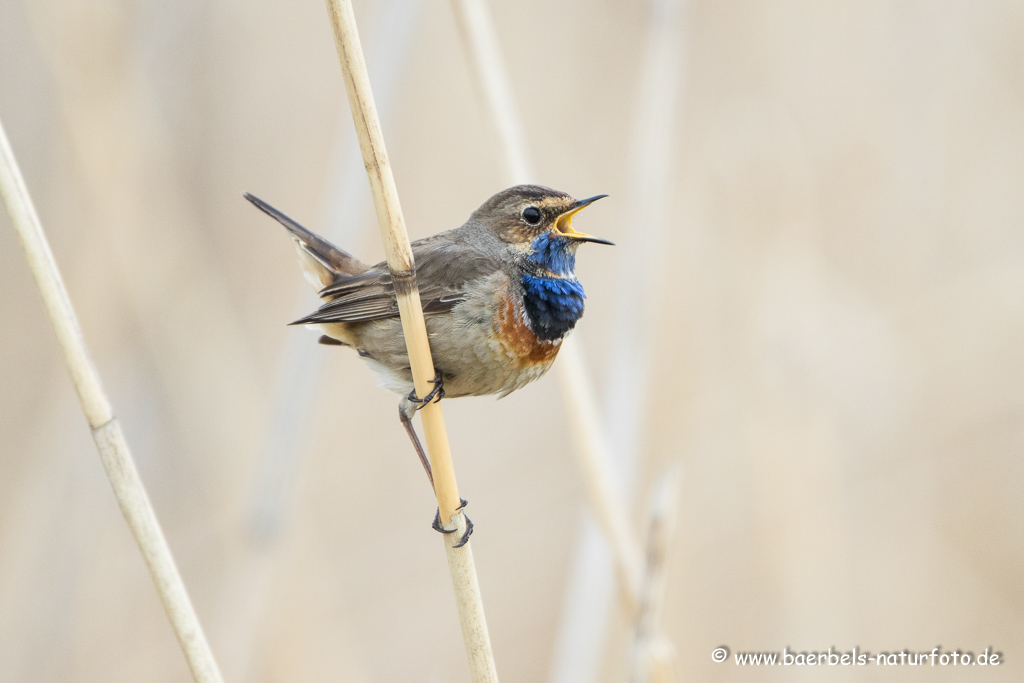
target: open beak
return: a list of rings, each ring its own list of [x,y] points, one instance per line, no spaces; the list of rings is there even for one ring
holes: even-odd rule
[[[571,225],[573,216],[580,211],[594,202],[609,195],[598,195],[596,196],[580,200],[573,203],[570,208],[556,219],[555,228],[562,236],[583,242],[590,242],[609,245],[615,245],[612,242],[583,233],[575,231]]]

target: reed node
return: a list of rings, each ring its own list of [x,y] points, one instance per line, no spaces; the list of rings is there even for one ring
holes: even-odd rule
[[[138,472],[121,428],[90,356],[57,265],[3,128],[0,122],[0,192],[21,242],[48,315],[54,328],[81,405],[118,504],[145,561],[195,681],[199,683],[222,683],[221,675]]]

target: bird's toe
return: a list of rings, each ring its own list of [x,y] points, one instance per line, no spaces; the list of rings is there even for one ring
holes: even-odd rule
[[[458,542],[452,548],[459,548],[465,545],[468,541],[474,530],[474,525],[470,518],[464,515],[466,522],[466,529]],[[435,530],[443,534],[450,534],[456,532],[458,528],[447,529],[441,524],[439,509],[435,512],[435,516],[431,526]],[[464,499],[460,499],[462,504],[456,511],[461,511],[467,503]]]
[[[468,542],[471,535],[474,529],[474,525],[468,516],[465,516],[466,522],[466,530],[459,542],[454,545],[453,548],[459,548],[463,546]]]

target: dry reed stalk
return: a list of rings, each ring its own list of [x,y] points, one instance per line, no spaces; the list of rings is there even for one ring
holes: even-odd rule
[[[533,182],[535,176],[530,162],[524,127],[519,117],[511,82],[505,67],[493,21],[485,4],[480,0],[452,0],[453,11],[461,38],[474,79],[474,84],[481,97],[493,124],[493,132],[499,139],[499,151],[505,162],[509,182],[516,184]]]
[[[649,510],[645,570],[634,631],[630,682],[635,683],[661,682],[671,680],[672,674],[673,647],[661,633],[660,629],[668,572],[668,555],[676,523],[681,472],[679,466],[674,466],[665,473],[656,486]]]
[[[311,408],[328,354],[319,353],[306,335],[289,335],[280,359],[270,404],[273,408],[261,451],[241,545],[233,563],[237,569],[225,572],[233,578],[225,592],[219,612],[219,623],[208,623],[218,645],[219,659],[225,670],[238,681],[256,681],[261,658],[269,657],[267,648],[259,647],[260,629],[264,628],[272,584],[279,577],[282,558],[281,541],[287,526],[288,511],[313,412]],[[372,199],[361,185],[365,167],[348,112],[339,112],[338,127],[319,224],[324,227],[323,236],[336,244],[355,243],[365,228],[365,218],[372,209]],[[376,97],[381,118],[386,122],[394,106],[425,0],[385,0],[375,7],[366,58],[375,69]],[[295,303],[297,318],[308,305],[308,287],[305,283]]]
[[[418,396],[427,396],[435,375],[416,278],[414,260],[369,81],[350,0],[326,0],[353,118],[373,196],[386,257],[394,284],[415,387]],[[453,548],[466,529],[466,518],[462,511],[440,403],[429,403],[420,411],[441,522],[448,529],[455,523],[458,532],[444,535],[447,557],[473,682],[498,681],[470,545]]]
[[[29,30],[54,82],[54,95],[63,119],[69,157],[81,186],[86,209],[77,223],[92,230],[91,238],[107,251],[113,285],[124,302],[138,336],[137,351],[156,379],[146,387],[169,415],[182,462],[199,461],[209,475],[194,481],[201,495],[226,508],[229,498],[219,494],[236,479],[239,465],[258,443],[253,431],[237,427],[253,421],[254,398],[265,394],[249,334],[240,323],[239,308],[231,301],[209,230],[194,214],[195,197],[189,193],[179,149],[161,116],[164,108],[151,86],[156,82],[144,69],[146,61],[136,47],[150,44],[144,35],[133,37],[130,17],[114,8],[122,3],[96,2],[48,3],[25,4]],[[209,520],[203,520],[202,536],[210,536]],[[141,22],[140,26],[164,26],[163,22]],[[210,451],[224,454],[217,458],[205,457]]]
[[[589,505],[597,520],[612,552],[622,601],[628,613],[635,613],[642,574],[642,559],[638,544],[628,527],[628,511],[619,489],[614,482],[608,438],[594,397],[595,393],[576,340],[570,337],[563,344],[555,365],[572,426]],[[501,146],[509,182],[513,184],[531,182],[534,177],[528,158],[524,133],[489,11],[482,0],[452,0],[453,9],[477,88],[482,95]]]
[[[616,419],[609,423],[609,443],[615,458],[617,479],[626,500],[630,500],[636,474],[642,465],[641,445],[644,434],[651,369],[649,359],[655,357],[651,321],[658,319],[658,292],[664,289],[658,279],[658,254],[650,252],[649,245],[659,241],[667,228],[668,200],[674,195],[673,182],[674,143],[685,86],[685,43],[684,0],[651,0],[647,7],[648,17],[644,61],[640,72],[631,145],[633,151],[627,200],[633,225],[643,225],[644,240],[625,241],[620,247],[621,276],[641,285],[633,290],[653,293],[639,300],[623,291],[614,307],[615,317],[612,329],[616,330],[604,372],[607,380],[606,396],[600,407]],[[560,683],[575,683],[596,677],[595,663],[601,656],[613,594],[609,584],[613,561],[599,544],[590,521],[584,519],[580,547],[570,572],[570,584],[590,588],[568,592],[559,644],[556,649],[553,681]]]
[[[273,392],[271,420],[265,441],[248,523],[250,538],[262,544],[271,543],[279,535],[285,508],[308,430],[307,426],[326,354],[320,353],[305,335],[289,335]],[[382,119],[387,120],[396,97],[424,0],[385,0],[377,6],[368,42],[367,61],[375,67],[376,100]],[[358,141],[345,114],[334,158],[323,209],[323,236],[336,244],[352,243],[363,230],[365,214],[372,208],[361,184],[365,169]],[[308,305],[308,287],[303,283],[302,298],[296,302],[296,318]]]
[[[119,423],[115,417],[87,348],[54,258],[1,123],[0,124],[0,192],[22,244],[31,270],[54,328],[83,410],[117,501],[142,554],[195,680],[199,683],[222,683],[222,678],[134,463]]]

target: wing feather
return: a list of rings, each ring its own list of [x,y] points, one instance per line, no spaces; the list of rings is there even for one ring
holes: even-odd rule
[[[494,257],[455,241],[451,232],[416,241],[412,246],[417,269],[417,281],[424,313],[434,315],[447,312],[466,299],[465,287],[467,283],[499,270],[502,264]],[[320,295],[326,302],[315,312],[291,324],[355,322],[398,317],[399,313],[393,284],[385,263],[380,263],[364,273],[352,276],[340,276],[330,285],[320,291]]]

